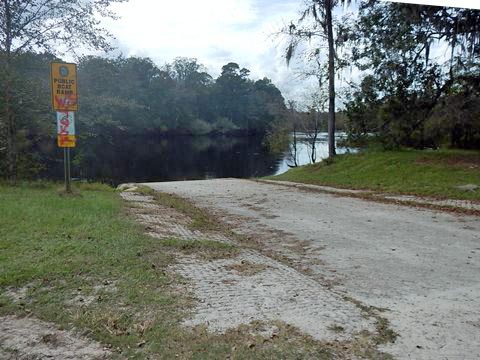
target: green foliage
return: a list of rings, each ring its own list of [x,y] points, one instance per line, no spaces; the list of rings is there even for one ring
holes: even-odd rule
[[[215,81],[195,59],[179,58],[159,69],[149,58],[124,58],[108,59],[89,56],[81,59],[79,66],[79,91],[82,95],[82,118],[85,125],[92,127],[83,132],[99,133],[101,129],[96,129],[97,124],[135,132],[157,130],[197,134],[209,133],[213,131],[244,130],[263,131],[271,121],[281,116],[284,108],[283,99],[279,90],[267,79],[253,81],[248,78],[249,70],[240,68],[237,64],[231,63],[224,66],[221,76]]]
[[[355,139],[370,133],[377,134],[387,149],[393,149],[403,145],[421,148],[435,147],[448,142],[452,147],[479,148],[480,118],[479,100],[480,66],[480,30],[478,26],[480,19],[480,11],[474,10],[364,1],[361,6],[360,19],[352,37],[356,39],[353,55],[359,69],[371,71],[362,80],[361,84],[352,91],[346,104],[348,118],[347,125],[350,138]],[[434,46],[448,48],[451,55],[449,60],[442,56],[433,57],[430,52]]]
[[[190,130],[193,135],[202,135],[209,134],[212,130],[212,126],[208,123],[205,121],[201,119],[193,119],[190,125]]]
[[[437,143],[448,142],[451,146],[459,148],[473,148],[480,149],[480,76],[469,75],[464,77],[459,77],[451,89],[440,98],[438,103],[433,110],[431,116],[427,119],[425,127],[427,132],[435,139]],[[480,67],[477,72],[480,73]]]
[[[239,129],[238,128],[230,119],[221,116],[216,119],[216,120],[212,125],[213,127],[217,132],[225,134]]]
[[[279,122],[272,130],[268,132],[265,138],[265,144],[272,153],[278,153],[278,154],[282,153],[289,148],[290,143],[291,139],[291,128],[288,123],[284,122]]]
[[[17,173],[20,178],[31,178],[43,169],[50,159],[49,154],[55,146],[54,140],[55,132],[55,119],[51,112],[49,75],[50,69],[50,62],[56,58],[49,54],[40,54],[34,55],[21,53],[16,58],[11,70],[17,75],[12,83],[12,99],[10,105],[13,111],[16,128],[15,138],[17,145]],[[6,128],[0,126],[0,177],[6,174],[7,156],[7,139]],[[5,113],[5,103],[0,102],[0,120],[4,119]],[[6,80],[6,73],[0,70],[0,87]],[[0,125],[3,125],[1,120]]]

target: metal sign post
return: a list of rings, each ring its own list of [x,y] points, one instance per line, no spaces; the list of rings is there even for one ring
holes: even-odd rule
[[[64,174],[65,188],[66,192],[71,192],[69,169],[70,168],[69,159],[69,148],[64,148]]]
[[[71,192],[71,177],[70,168],[71,170],[70,163],[70,148],[66,148],[67,162],[67,175],[66,190],[67,192]]]
[[[70,148],[75,147],[76,143],[75,128],[74,124],[75,120],[75,113],[78,109],[77,94],[77,73],[76,64],[52,62],[51,65],[51,77],[52,107],[57,113],[57,142],[58,146],[64,149],[64,167],[65,189],[67,193],[71,192],[70,155]]]
[[[70,148],[75,147],[76,143],[74,120],[75,119],[74,112],[64,111],[66,112],[57,112],[57,140],[58,146],[64,148],[64,164],[65,186],[66,192],[71,192],[71,186],[70,181],[71,177],[70,172]]]

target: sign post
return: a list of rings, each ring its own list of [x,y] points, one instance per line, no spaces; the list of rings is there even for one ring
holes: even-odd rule
[[[51,65],[51,82],[52,104],[53,109],[57,112],[57,142],[58,146],[64,149],[64,168],[65,186],[66,192],[71,192],[71,188],[70,181],[71,177],[70,172],[70,148],[76,147],[75,125],[75,113],[78,109],[77,80],[77,71],[76,64],[68,63],[53,62]]]
[[[71,179],[70,172],[70,148],[75,146],[76,142],[75,131],[75,113],[70,111],[66,111],[62,112],[58,111],[57,114],[57,142],[58,146],[64,148],[64,170],[66,191],[69,192],[71,191],[70,180]]]

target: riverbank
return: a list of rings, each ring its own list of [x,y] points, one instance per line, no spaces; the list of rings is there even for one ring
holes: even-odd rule
[[[333,162],[325,161],[311,165],[294,168],[283,174],[277,176],[267,177],[267,179],[337,187],[341,188],[371,190],[387,193],[410,195],[425,196],[443,199],[480,200],[480,153],[476,151],[446,150],[425,151],[415,150],[404,150],[400,151],[367,151],[354,154],[348,154],[338,155]]]

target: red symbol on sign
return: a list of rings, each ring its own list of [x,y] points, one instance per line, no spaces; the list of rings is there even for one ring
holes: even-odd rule
[[[58,139],[57,137],[59,147],[75,147],[76,139],[74,135],[58,135]]]
[[[74,106],[77,102],[76,96],[72,95],[65,95],[61,97],[55,96],[55,100],[58,105],[62,108],[68,108]]]
[[[69,138],[66,136],[60,136],[59,139],[60,145],[64,145],[69,142]]]
[[[64,113],[60,121],[60,129],[59,134],[62,135],[67,135],[69,134],[68,129],[70,122],[68,115],[68,113]]]

